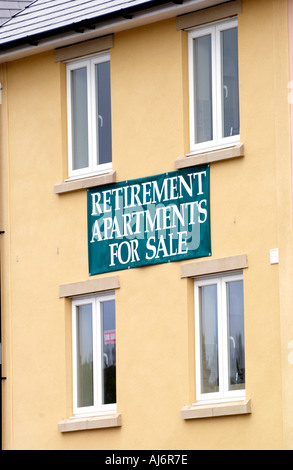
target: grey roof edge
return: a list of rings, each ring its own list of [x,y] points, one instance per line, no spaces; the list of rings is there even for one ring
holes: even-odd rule
[[[93,29],[86,30],[81,34],[68,27],[68,31],[55,31],[51,34],[47,34],[42,37],[38,37],[29,35],[22,39],[22,42],[8,42],[0,44],[0,64],[6,62],[33,55],[60,47],[70,45],[125,30],[134,28],[138,26],[149,24],[155,21],[167,19],[172,17],[184,15],[197,10],[209,8],[209,7],[238,0],[172,0],[158,2],[141,2],[145,5],[148,4],[150,8],[145,8],[131,16],[124,15],[127,10],[117,12],[117,15],[108,21],[104,18],[98,18],[97,27]]]
[[[143,1],[137,5],[133,6],[131,5],[126,7],[93,17],[87,19],[83,19],[79,21],[72,21],[63,26],[54,28],[49,28],[45,31],[40,33],[35,33],[33,31],[21,38],[13,40],[0,40],[0,52],[4,49],[13,48],[26,43],[36,43],[37,41],[71,31],[83,32],[83,29],[91,28],[111,19],[118,17],[123,17],[127,19],[131,19],[132,15],[139,12],[148,10],[169,4],[183,3],[184,0],[153,0]],[[33,0],[23,9],[19,11],[5,22],[0,25],[0,32],[2,27],[10,23],[15,18],[20,15],[34,4],[38,2],[38,0]]]
[[[21,13],[26,9],[31,6],[31,5],[37,1],[38,0],[32,0],[25,2],[27,4],[24,7],[17,10],[16,13],[15,13],[2,22],[0,24],[0,28],[6,24],[14,18]],[[8,9],[11,10],[11,8]]]

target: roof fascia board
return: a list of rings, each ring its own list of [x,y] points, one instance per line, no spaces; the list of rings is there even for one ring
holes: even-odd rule
[[[99,23],[95,29],[90,29],[86,30],[82,33],[77,33],[73,31],[42,39],[35,45],[29,44],[30,37],[27,38],[28,44],[15,47],[9,47],[5,50],[2,50],[0,54],[0,63],[8,62],[51,50],[56,48],[74,44],[87,40],[131,29],[171,18],[225,3],[228,3],[227,0],[188,0],[183,3],[170,3],[156,7],[133,14],[131,19],[123,17],[123,16]]]

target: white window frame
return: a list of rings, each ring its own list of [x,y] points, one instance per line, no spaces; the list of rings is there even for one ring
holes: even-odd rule
[[[222,137],[222,94],[221,71],[221,32],[238,26],[238,20],[236,18],[209,24],[203,27],[199,27],[189,32],[188,41],[188,57],[189,79],[189,113],[190,135],[190,151],[193,153],[202,153],[202,151],[219,149],[235,145],[240,142],[240,134],[228,137]],[[213,140],[200,143],[195,143],[195,115],[194,76],[193,39],[211,34],[212,64],[212,91],[213,107],[212,111],[213,125]]]
[[[108,301],[115,300],[115,293],[104,294],[78,297],[72,300],[72,354],[73,376],[73,412],[74,416],[88,416],[109,413],[116,413],[117,409],[116,403],[110,404],[102,404],[102,359],[101,355],[102,347],[101,340],[102,336],[101,325],[101,303]],[[94,403],[93,406],[83,407],[78,407],[77,394],[78,387],[77,368],[77,310],[77,306],[91,304],[92,306],[93,349],[93,385],[94,389],[93,398]]]
[[[195,368],[196,390],[196,397],[197,403],[208,403],[241,400],[245,398],[245,388],[241,390],[228,390],[229,375],[228,362],[229,364],[228,353],[229,344],[228,331],[227,287],[226,286],[228,282],[239,281],[243,281],[243,273],[235,273],[231,274],[225,274],[217,276],[211,275],[194,280],[195,325]],[[201,351],[200,307],[199,306],[199,287],[217,284],[218,316],[218,356],[219,378],[219,391],[212,393],[203,393],[201,389],[201,366],[202,362]]]
[[[95,65],[101,63],[110,61],[110,52],[104,52],[92,56],[88,56],[84,58],[72,60],[67,62],[67,90],[68,136],[68,175],[70,179],[78,178],[107,172],[112,169],[112,162],[101,164],[96,164],[95,162],[98,146],[96,129],[97,129],[96,97],[95,74]],[[89,163],[88,167],[75,170],[73,168],[73,150],[72,145],[73,141],[72,128],[72,116],[71,93],[71,72],[82,67],[86,67],[87,71],[87,86],[88,108],[88,157]]]

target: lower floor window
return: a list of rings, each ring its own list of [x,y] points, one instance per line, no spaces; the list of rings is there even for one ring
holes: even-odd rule
[[[116,411],[116,338],[115,315],[115,300],[114,295],[101,295],[99,296],[75,299],[72,303],[73,347],[73,408],[74,414],[93,414],[103,412]]]
[[[243,284],[242,273],[214,278],[195,280],[195,313],[196,389],[197,400],[221,400],[245,397],[245,364],[244,341],[244,317]]]

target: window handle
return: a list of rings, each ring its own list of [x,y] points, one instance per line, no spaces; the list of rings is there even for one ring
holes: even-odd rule
[[[103,119],[102,115],[98,114],[98,118],[101,122],[101,127],[103,127]]]
[[[109,364],[108,357],[108,356],[105,352],[103,355],[105,359],[105,364],[107,368],[108,366],[108,362]]]
[[[235,348],[235,341],[233,337],[231,336],[230,335],[230,339],[233,345],[234,350]]]

